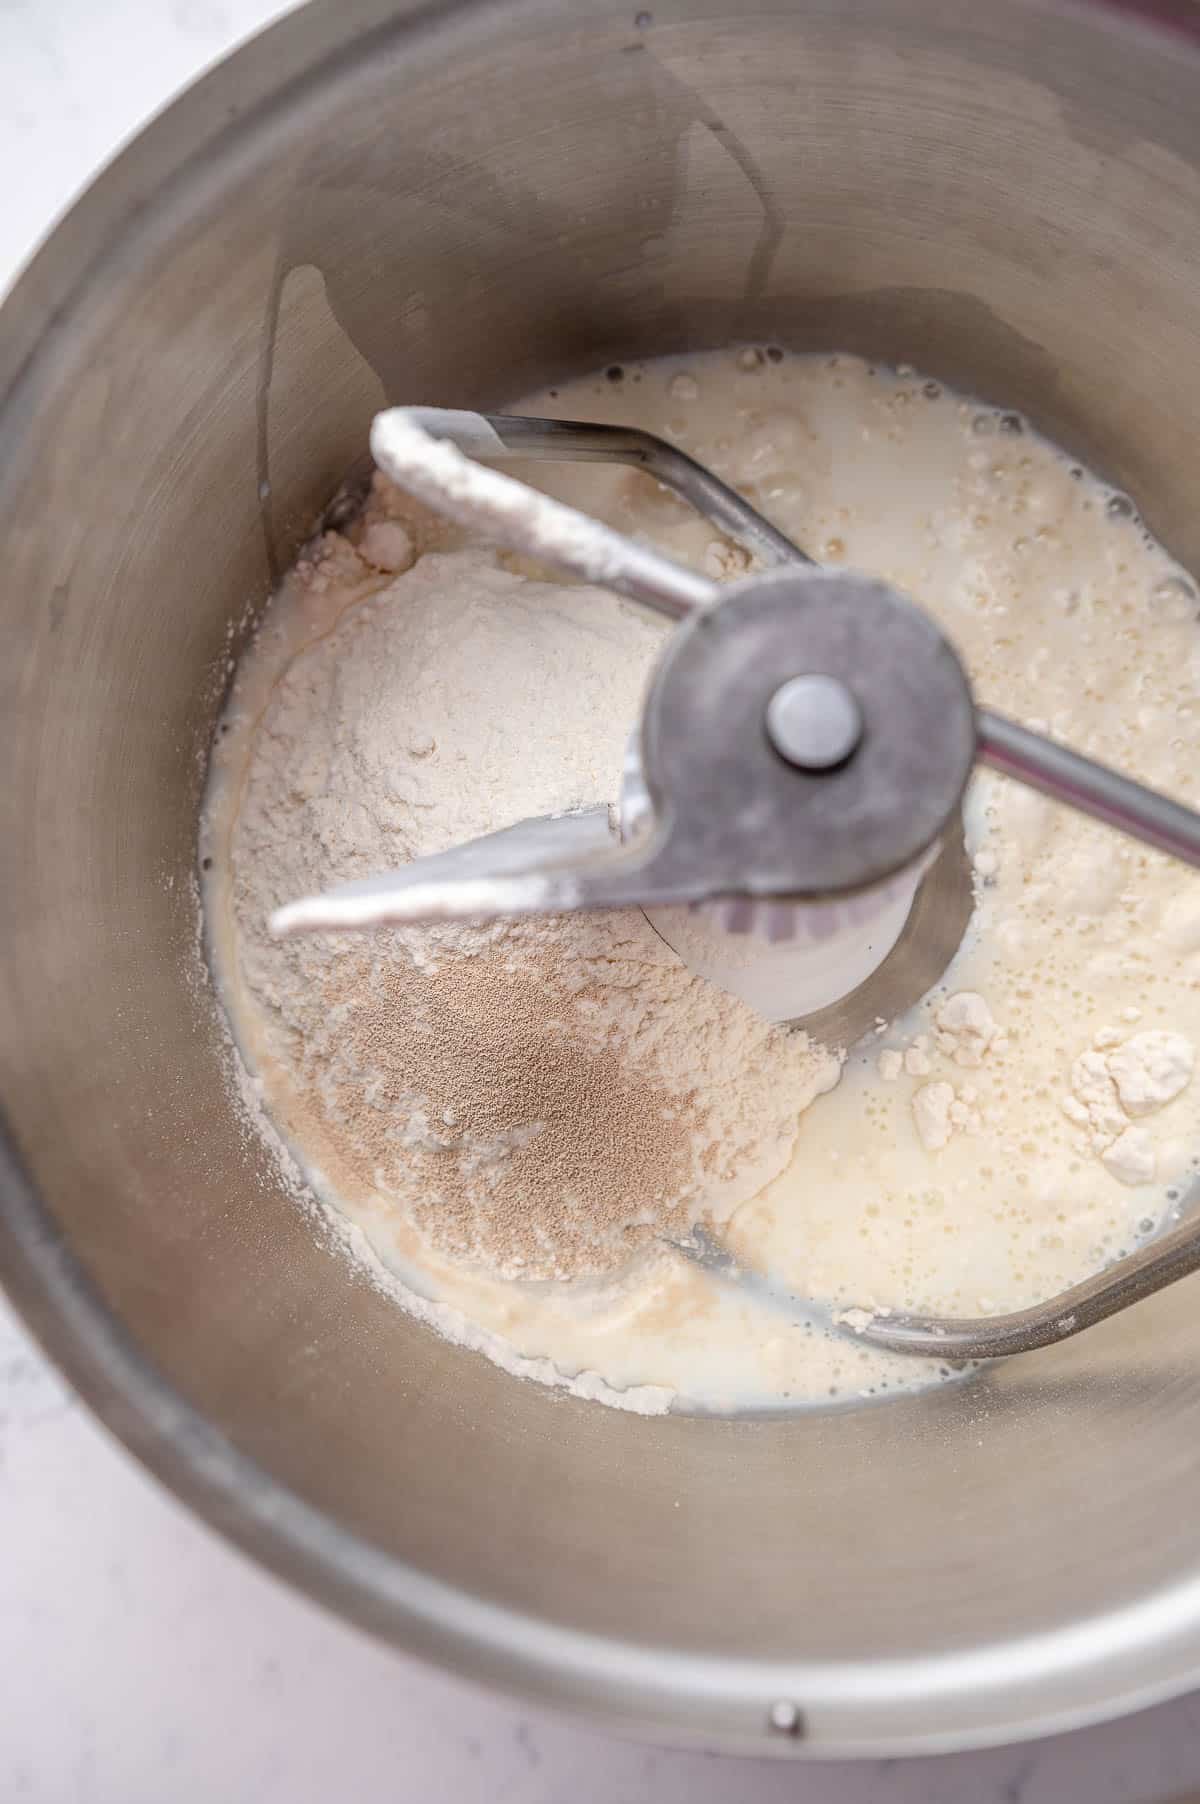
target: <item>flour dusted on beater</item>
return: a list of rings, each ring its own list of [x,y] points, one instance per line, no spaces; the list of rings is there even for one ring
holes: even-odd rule
[[[423,410],[395,408],[375,416],[370,442],[377,465],[410,493],[478,531],[491,530],[497,540],[534,559],[556,564],[561,560],[599,585],[616,576],[623,564],[606,527],[467,457],[456,445],[433,437],[420,423]],[[500,439],[482,416],[456,412],[449,418],[467,425],[467,442],[486,452],[499,447]]]
[[[635,1410],[793,1405],[901,1390],[947,1376],[935,1366],[870,1349],[838,1326],[884,1308],[987,1315],[1054,1295],[1129,1246],[1176,1204],[1195,1171],[1200,982],[1200,880],[1187,869],[985,772],[972,781],[965,817],[976,877],[975,918],[951,969],[921,1005],[839,1061],[692,977],[640,913],[274,941],[265,922],[278,904],[543,813],[616,800],[624,749],[665,626],[602,590],[542,581],[524,561],[470,543],[378,477],[364,517],[308,554],[269,609],[217,738],[203,838],[209,947],[223,999],[266,1108],[317,1190],[364,1236],[423,1320],[519,1373]],[[518,402],[512,410],[638,425],[669,438],[738,488],[817,559],[880,576],[925,605],[960,651],[980,699],[1196,805],[1200,662],[1195,586],[1147,536],[1131,508],[1010,415],[973,403],[910,371],[877,370],[852,357],[791,357],[763,349],[629,366]],[[607,466],[538,465],[539,485],[566,503],[722,579],[745,574],[746,557],[644,473]],[[690,1264],[671,1244],[698,1223],[779,1289],[822,1305],[810,1318]]]

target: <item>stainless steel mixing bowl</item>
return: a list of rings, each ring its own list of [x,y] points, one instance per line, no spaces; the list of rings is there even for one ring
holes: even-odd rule
[[[1004,0],[654,0],[654,15],[606,0],[419,5],[320,0],[241,51],[153,123],[60,226],[3,309],[2,578],[0,1076],[14,1141],[2,1172],[0,1273],[47,1347],[124,1442],[228,1535],[365,1626],[461,1671],[640,1731],[734,1748],[866,1752],[979,1744],[1086,1720],[1181,1690],[1200,1679],[1200,1323],[1192,1282],[1075,1341],[922,1398],[783,1420],[634,1419],[517,1382],[408,1320],[316,1237],[238,1116],[196,947],[195,830],[205,753],[230,663],[273,579],[366,441],[368,417],[383,398],[485,405],[607,359],[748,337],[907,359],[1031,416],[1130,490],[1172,551],[1200,567],[1200,71],[1194,7],[1158,5],[1157,19]]]

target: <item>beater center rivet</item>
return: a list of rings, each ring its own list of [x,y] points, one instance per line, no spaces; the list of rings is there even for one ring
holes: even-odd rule
[[[794,677],[775,690],[766,709],[766,731],[775,750],[790,763],[807,771],[822,772],[840,765],[856,751],[862,739],[864,724],[860,705],[847,685],[833,676],[813,673]]]

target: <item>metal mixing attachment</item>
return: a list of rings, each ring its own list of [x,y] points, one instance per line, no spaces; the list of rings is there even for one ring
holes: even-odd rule
[[[1200,866],[1200,814],[975,703],[953,647],[924,611],[882,583],[853,573],[820,569],[712,473],[652,435],[616,427],[430,409],[391,409],[375,419],[371,446],[379,468],[429,506],[510,549],[632,599],[678,621],[649,685],[626,776],[621,837],[613,836],[607,806],[517,824],[453,850],[283,906],[271,923],[280,934],[640,906],[654,923],[684,906],[712,925],[709,949],[666,931],[691,967],[745,996],[744,960],[722,960],[721,935],[753,934],[787,959],[767,974],[771,1018],[794,1018],[827,1043],[846,1045],[920,999],[942,973],[957,947],[971,907],[959,806],[973,765],[980,762],[1182,860]],[[484,464],[523,457],[635,463],[674,489],[769,568],[723,587]],[[1200,1264],[1200,1224],[1185,1226],[1045,1306],[972,1322],[867,1313],[855,1332],[877,1346],[964,1360],[1017,1351],[1065,1338]]]

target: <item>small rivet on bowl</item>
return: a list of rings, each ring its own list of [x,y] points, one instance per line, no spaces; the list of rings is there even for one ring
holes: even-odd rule
[[[768,1728],[773,1733],[797,1737],[803,1736],[805,1729],[803,1715],[795,1703],[789,1699],[777,1699],[771,1705],[768,1712]]]

